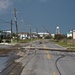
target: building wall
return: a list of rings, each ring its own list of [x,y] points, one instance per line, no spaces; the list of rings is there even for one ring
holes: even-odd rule
[[[67,38],[72,37],[72,31],[71,31],[67,33]]]

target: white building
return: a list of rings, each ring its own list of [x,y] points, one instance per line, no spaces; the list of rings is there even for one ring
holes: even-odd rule
[[[41,32],[37,34],[41,37],[48,35],[50,34],[45,32],[46,33],[43,32]]]
[[[72,37],[72,31],[71,31],[67,33],[67,38]]]
[[[22,40],[29,38],[27,39],[33,38],[37,38],[38,35],[35,33],[33,33],[29,34],[31,33],[22,32],[17,35],[21,38],[19,39],[24,39]]]
[[[23,40],[27,38],[28,38],[28,33],[20,32],[22,33],[20,33],[17,35],[21,38],[19,39],[23,39]]]

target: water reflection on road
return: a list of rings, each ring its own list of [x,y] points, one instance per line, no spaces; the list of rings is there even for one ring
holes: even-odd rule
[[[4,67],[5,69],[6,61],[10,58],[7,57],[0,57],[0,73]]]

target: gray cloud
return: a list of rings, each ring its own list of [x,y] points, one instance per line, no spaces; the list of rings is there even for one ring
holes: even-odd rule
[[[25,1],[23,0],[0,0],[0,11],[8,9],[12,4],[13,6],[14,1],[20,2],[18,1]],[[45,2],[50,1],[48,0],[40,0],[38,1]],[[27,1],[32,1],[30,0],[24,0]]]
[[[11,0],[0,0],[0,11],[3,10],[4,10],[8,9],[11,4]]]

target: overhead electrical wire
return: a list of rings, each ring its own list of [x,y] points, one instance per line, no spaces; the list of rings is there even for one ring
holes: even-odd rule
[[[4,22],[2,23],[9,23],[9,24],[11,23],[4,20],[0,19],[0,21],[3,21],[1,22],[0,23]]]

